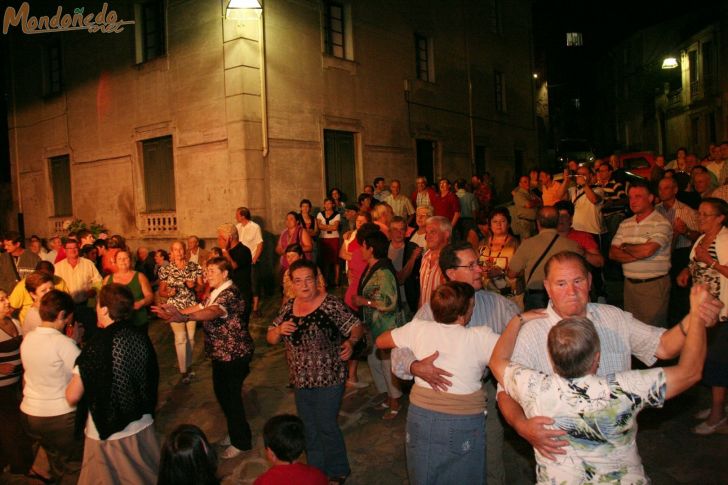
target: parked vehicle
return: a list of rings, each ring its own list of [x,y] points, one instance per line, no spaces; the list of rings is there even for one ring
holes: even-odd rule
[[[655,157],[653,153],[649,151],[642,151],[640,152],[633,152],[621,154],[619,158],[621,166],[627,173],[647,179],[650,179],[651,171],[655,164]]]

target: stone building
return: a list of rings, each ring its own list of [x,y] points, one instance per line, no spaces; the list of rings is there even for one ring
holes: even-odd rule
[[[706,7],[692,9],[684,15],[654,25],[636,32],[622,41],[605,55],[601,63],[603,70],[599,78],[599,91],[603,94],[599,111],[606,128],[599,140],[603,146],[611,146],[628,151],[649,150],[665,154],[668,160],[672,159],[678,147],[685,147],[700,158],[707,154],[709,143],[728,139],[728,71],[723,67],[728,61],[728,45],[724,33],[728,25],[728,7],[723,3],[717,2]]]
[[[319,205],[328,188],[338,185],[352,200],[373,177],[400,178],[408,194],[417,172],[434,177],[469,176],[474,170],[494,172],[498,191],[508,197],[516,174],[536,163],[537,152],[531,51],[531,2],[494,0],[457,2],[380,0],[266,0],[263,9],[226,16],[228,0],[109,1],[107,7],[93,0],[74,10],[56,2],[33,1],[26,9],[10,12],[18,21],[6,35],[8,78],[8,117],[14,205],[4,219],[14,222],[22,212],[26,234],[62,232],[64,222],[72,218],[98,221],[134,242],[196,235],[211,239],[218,224],[232,220],[235,207],[246,205],[271,233],[281,230],[285,214],[306,196]],[[61,27],[66,14],[76,27],[92,12],[94,22],[135,21],[116,27],[119,33],[90,33],[87,28],[31,34],[22,30],[53,26],[56,13]]]

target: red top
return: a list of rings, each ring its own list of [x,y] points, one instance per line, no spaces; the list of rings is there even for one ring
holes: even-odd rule
[[[427,187],[426,190],[427,193],[430,201],[430,205],[434,207],[434,202],[436,197],[436,193],[432,187]],[[418,207],[417,202],[417,198],[418,194],[417,190],[415,190],[410,197],[411,200],[415,209]]]
[[[328,480],[325,474],[318,469],[312,466],[300,463],[293,463],[291,464],[274,466],[255,480],[254,485],[328,485]]]
[[[448,192],[444,197],[439,194],[436,195],[433,206],[434,207],[433,211],[435,216],[442,216],[451,221],[456,213],[461,211],[459,199],[454,193]]]
[[[581,247],[586,251],[593,250],[598,250],[598,246],[592,234],[585,232],[586,231],[575,230],[572,228],[567,235],[567,238],[572,240],[576,242]]]

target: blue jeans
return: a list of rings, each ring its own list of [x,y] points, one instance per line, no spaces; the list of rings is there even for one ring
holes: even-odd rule
[[[343,396],[344,390],[344,384],[322,388],[304,388],[295,390],[295,400],[298,414],[305,426],[305,431],[307,462],[323,471],[329,477],[335,477],[348,475],[350,471],[343,435],[337,423],[337,417]]]
[[[409,478],[412,485],[440,484],[451,484],[455,485],[466,484],[472,485],[485,484],[485,449],[485,415],[481,413],[474,415],[450,415],[427,410],[410,403],[408,411],[406,434],[406,453]]]

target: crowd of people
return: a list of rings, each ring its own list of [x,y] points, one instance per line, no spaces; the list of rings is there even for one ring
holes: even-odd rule
[[[381,401],[375,404],[387,421],[407,408],[407,469],[411,483],[505,483],[500,415],[535,449],[537,481],[567,483],[620,479],[632,483],[646,478],[635,443],[635,417],[644,407],[657,407],[702,379],[712,389],[712,407],[698,412],[695,434],[728,433],[725,397],[728,380],[728,332],[723,322],[728,314],[728,143],[721,143],[701,162],[681,148],[671,163],[658,156],[649,179],[638,179],[620,166],[617,155],[585,166],[572,161],[561,175],[536,169],[519,178],[510,205],[498,205],[490,174],[430,184],[420,176],[410,197],[401,193],[402,182],[378,177],[351,204],[333,187],[318,209],[306,198],[287,214],[275,247],[282,303],[265,336],[270,345],[284,343],[297,415],[274,417],[263,431],[267,456],[274,466],[258,483],[344,483],[352,471],[337,416],[345,391],[368,386],[358,366],[365,359]],[[66,483],[215,483],[215,461],[238,456],[254,448],[254,432],[246,419],[241,390],[251,369],[255,346],[248,327],[250,318],[260,317],[260,264],[265,239],[247,207],[235,210],[236,224],[222,223],[216,230],[216,246],[206,250],[197,236],[171,242],[169,250],[138,247],[132,253],[123,236],[85,231],[42,239],[5,233],[0,258],[0,464],[12,471]],[[201,429],[188,424],[176,429],[160,448],[153,429],[160,369],[147,329],[154,317],[170,323],[182,386],[196,378],[192,356],[198,322],[204,334],[205,353],[212,363],[212,387],[229,430],[218,458]],[[676,366],[631,370],[633,356],[648,366],[680,356]],[[48,456],[48,469],[34,469],[35,450]],[[624,294],[610,294],[608,282],[623,279]],[[297,462],[304,449],[308,466]]]

